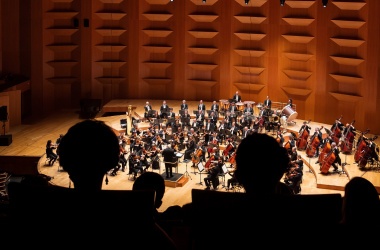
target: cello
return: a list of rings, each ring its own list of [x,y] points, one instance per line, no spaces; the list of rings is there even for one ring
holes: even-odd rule
[[[297,150],[305,150],[307,145],[307,140],[309,136],[309,132],[307,131],[306,126],[307,125],[309,124],[311,120],[309,120],[305,125],[300,132],[298,139],[297,137],[296,147],[297,145]]]
[[[309,157],[313,157],[315,154],[318,146],[320,142],[319,138],[318,137],[316,131],[310,139],[307,146],[306,151],[306,155]],[[319,130],[320,130],[324,127],[322,125]]]
[[[353,131],[352,133],[352,127],[355,122],[355,120],[353,120],[347,129],[343,137],[343,142],[342,140],[340,144],[341,152],[346,154],[351,153],[353,145],[353,142],[355,138],[355,135]]]
[[[322,166],[321,164],[320,170],[322,174],[328,174],[329,170],[331,166],[335,160],[336,158],[335,154],[333,150],[332,149],[328,155],[327,153],[327,155],[323,161]]]
[[[207,162],[205,164],[204,168],[208,171],[209,170],[211,165],[215,158],[215,155],[211,155]]]
[[[201,148],[199,148],[192,156],[192,160],[193,164],[195,164],[199,163],[200,159],[200,157],[201,157],[203,153]]]

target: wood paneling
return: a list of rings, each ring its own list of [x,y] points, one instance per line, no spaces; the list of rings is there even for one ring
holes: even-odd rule
[[[289,97],[296,104],[300,119],[309,119],[329,123],[341,115],[348,121],[355,118],[357,128],[364,130],[370,125],[371,132],[380,133],[379,111],[380,103],[378,83],[379,79],[379,21],[380,4],[378,0],[330,1],[325,9],[319,1],[286,1],[282,7],[278,1],[260,0],[251,1],[247,4],[242,0],[207,0],[206,4],[199,0],[170,1],[166,0],[72,0],[68,1],[40,0],[30,2],[30,15],[33,24],[29,27],[31,37],[29,70],[31,79],[33,112],[44,115],[64,107],[78,107],[80,98],[100,98],[105,102],[120,98],[205,100],[209,101],[229,98],[239,89],[244,100],[252,100],[258,103],[263,101],[268,94],[273,101],[286,102]],[[4,28],[4,20],[15,19],[21,14],[17,12],[18,1],[7,1],[1,3],[2,18],[1,45],[2,69],[19,70],[20,62],[14,57],[29,50],[8,39],[18,40],[21,29],[13,26],[22,26],[26,23],[12,22],[14,32],[8,37],[9,28]]]

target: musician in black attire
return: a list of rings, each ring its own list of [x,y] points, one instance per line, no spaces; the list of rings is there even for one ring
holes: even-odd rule
[[[309,135],[310,133],[311,128],[308,124],[308,122],[304,121],[302,126],[301,126],[299,130],[299,134],[305,130],[308,132]]]
[[[169,111],[170,110],[168,105],[167,105],[165,100],[164,99],[163,103],[160,108],[160,117],[162,118],[166,118],[167,116],[167,114]]]
[[[189,136],[189,139],[187,143],[185,144],[187,149],[185,150],[184,155],[184,160],[191,160],[192,158],[191,154],[195,151],[196,144],[193,136]],[[194,164],[193,167],[195,167]]]
[[[205,111],[206,109],[206,107],[204,103],[203,104],[203,100],[200,100],[199,105],[198,103],[198,108],[197,108],[199,112],[200,110]]]
[[[272,102],[269,97],[270,96],[267,96],[265,101],[264,102],[264,108],[269,109],[271,109],[271,106]]]
[[[332,165],[334,169],[334,171],[338,171],[338,168],[337,163],[340,167],[342,165],[340,156],[339,155],[340,151],[339,148],[335,142],[332,142],[331,147],[332,154],[333,152],[335,156],[335,159],[333,163],[332,164]]]
[[[163,159],[165,163],[166,178],[170,178],[173,177],[172,168],[175,165],[176,161],[175,151],[172,147],[171,144],[168,144],[167,148],[162,151]]]
[[[50,159],[49,162],[49,166],[52,166],[55,162],[57,160],[58,156],[54,151],[57,147],[56,146],[52,144],[52,140],[48,140],[46,146],[46,157]]]
[[[188,103],[187,105],[186,100],[183,100],[181,106],[180,105],[180,110],[188,110]]]
[[[187,127],[191,125],[190,122],[190,118],[191,118],[190,114],[189,114],[187,109],[181,114],[180,118],[181,120],[182,128],[183,128]]]
[[[342,134],[342,132],[344,128],[344,126],[342,122],[339,122],[341,121],[337,119],[333,125],[332,126],[330,130],[334,133],[334,132],[336,128],[340,130],[341,131],[338,135],[338,138],[340,138]]]
[[[321,146],[323,138],[322,137],[322,132],[321,132],[319,127],[317,127],[316,126],[315,131],[313,136],[317,136],[318,140],[319,140],[319,144],[317,145],[316,150],[315,157],[319,157],[319,149]]]
[[[216,101],[213,101],[212,105],[211,106],[210,110],[215,112],[219,112],[219,106]]]
[[[242,98],[241,100],[241,96],[237,90],[236,92],[231,99],[231,101],[236,102],[241,102]]]
[[[218,157],[217,159],[216,155],[214,159],[218,161],[219,162],[209,168],[207,176],[204,179],[205,184],[206,186],[206,190],[210,190],[212,185],[214,190],[218,190],[217,189],[219,185],[219,174],[223,172],[222,171],[223,162],[221,157]]]
[[[148,101],[147,101],[145,106],[144,107],[144,112],[145,110],[144,115],[145,118],[149,118],[149,111],[153,110],[152,109],[152,107]]]

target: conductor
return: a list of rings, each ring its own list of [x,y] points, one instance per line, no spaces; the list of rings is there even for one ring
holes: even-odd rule
[[[166,178],[170,178],[173,177],[172,171],[172,167],[174,166],[176,162],[175,151],[172,147],[171,144],[168,144],[166,148],[162,151],[163,159],[165,163]]]

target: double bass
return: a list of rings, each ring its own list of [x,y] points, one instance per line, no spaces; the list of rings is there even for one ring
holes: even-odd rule
[[[210,168],[212,166],[210,165],[214,162],[212,161],[215,161],[215,155],[211,155],[210,157],[205,164],[204,168],[205,168],[207,172]]]
[[[332,132],[331,136],[334,142],[338,145],[339,145],[339,141],[341,137],[342,133],[340,129],[336,123],[335,125],[331,132]],[[341,114],[341,117],[337,120],[339,121],[341,120],[343,116]]]
[[[309,124],[311,120],[309,120],[305,125],[302,130],[301,130],[298,138],[297,139],[296,144],[297,150],[305,150],[307,145],[307,140],[309,136],[309,132],[307,131],[306,126],[307,125]]]
[[[318,137],[316,131],[310,139],[307,146],[306,151],[306,155],[309,157],[313,157],[318,149],[319,148],[317,148],[320,142],[319,138]],[[320,130],[324,127],[322,126],[321,125]]]
[[[353,145],[353,142],[355,138],[355,135],[353,131],[352,132],[352,127],[355,122],[355,120],[353,120],[347,129],[347,130],[344,135],[343,139],[340,144],[341,152],[346,154],[351,153]]]
[[[335,154],[333,150],[332,149],[328,155],[327,153],[327,155],[323,161],[322,166],[321,164],[320,170],[322,174],[328,174],[329,170],[331,166],[335,160],[336,158]]]
[[[367,146],[367,144],[366,139],[367,139],[364,135],[368,133],[371,130],[367,129],[366,131],[362,132],[359,138],[358,137],[358,141],[355,154],[354,155],[354,160],[357,164],[362,156],[362,152],[363,148]],[[377,139],[377,138],[378,137],[374,138]]]
[[[319,155],[318,161],[320,165],[321,164],[322,164],[325,158],[331,151],[331,145],[329,141],[327,141],[323,146]]]

